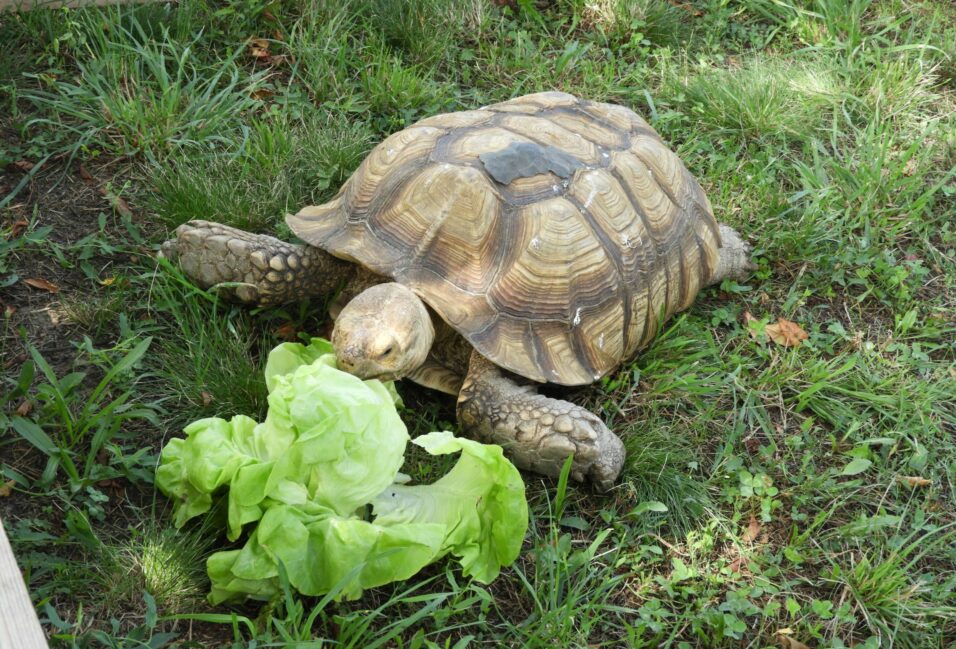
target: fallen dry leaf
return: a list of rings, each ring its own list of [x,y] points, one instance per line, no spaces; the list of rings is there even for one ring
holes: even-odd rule
[[[928,486],[932,484],[931,480],[918,476],[897,476],[897,479],[901,482],[913,488]]]
[[[90,172],[86,169],[84,165],[79,164],[78,169],[79,174],[82,180],[88,184],[94,184],[94,178]]]
[[[776,323],[766,325],[765,331],[772,341],[780,345],[787,347],[792,347],[797,346],[804,340],[808,339],[808,333],[797,324],[780,317]]]
[[[132,216],[132,211],[126,201],[121,197],[113,194],[102,188],[100,192],[111,204],[115,211],[122,216],[128,218]]]
[[[29,226],[29,222],[25,219],[22,218],[15,221],[12,226],[7,238],[9,240],[13,239],[17,237]]]
[[[747,528],[741,536],[741,540],[746,543],[753,543],[758,537],[761,531],[761,527],[760,523],[753,514],[751,514],[749,523]]]
[[[15,365],[21,364],[27,360],[27,356],[26,353],[21,353],[9,359],[3,363],[2,368],[6,369]]]
[[[792,632],[792,630],[788,628],[777,630],[777,635],[781,644],[784,649],[809,649],[808,645],[805,644],[789,636]]]
[[[268,52],[270,43],[267,39],[259,38],[250,39],[249,46],[249,55],[255,58],[266,58],[270,56],[269,51]]]
[[[59,287],[44,279],[40,278],[27,278],[22,281],[28,285],[35,288],[48,291],[49,292],[55,294],[59,292]]]
[[[205,391],[201,391],[201,396],[202,402],[204,406],[208,406],[214,401],[213,397],[210,392]]]
[[[0,486],[0,497],[9,497],[12,492],[12,488],[15,484],[15,481],[11,479],[12,480],[8,480],[1,485]]]
[[[758,320],[748,311],[744,311],[742,316],[743,324],[748,330],[751,337],[755,339],[757,338],[757,332],[750,327],[750,323]]]
[[[277,327],[273,331],[273,335],[280,339],[287,341],[295,341],[297,337],[297,330],[294,323],[291,322],[287,322]]]
[[[760,442],[754,436],[749,436],[743,440],[744,445],[746,450],[751,454],[756,454],[759,450],[760,446]]]
[[[701,11],[684,3],[679,2],[676,0],[669,0],[671,5],[689,12],[695,17],[699,17],[703,15]]]
[[[731,573],[742,573],[743,567],[743,557],[739,556],[727,565]]]

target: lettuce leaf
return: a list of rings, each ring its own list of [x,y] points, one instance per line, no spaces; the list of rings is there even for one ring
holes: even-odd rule
[[[279,593],[279,564],[284,565],[290,584],[305,595],[320,595],[338,589],[338,597],[357,598],[364,589],[409,577],[448,553],[458,558],[466,575],[487,583],[517,557],[527,526],[527,509],[521,477],[498,447],[456,438],[450,433],[431,433],[413,441],[434,455],[462,452],[457,465],[434,485],[399,485],[408,433],[396,410],[397,395],[392,384],[363,380],[336,369],[330,343],[315,338],[310,345],[285,343],[272,350],[265,368],[269,409],[265,421],[258,424],[247,416],[202,419],[185,427],[186,439],[172,439],[163,450],[155,483],[174,501],[174,522],[178,526],[209,511],[215,499],[224,494],[228,505],[227,537],[235,542],[250,524],[255,524],[241,549],[214,553],[206,563],[212,586],[209,598],[212,603],[248,597],[268,599]],[[371,503],[374,520],[364,519]]]
[[[503,455],[501,447],[455,437],[448,431],[429,433],[412,441],[433,456],[461,452],[462,456],[450,472],[433,484],[413,486],[394,484],[372,501],[377,525],[386,526],[415,523],[443,524],[448,531],[442,543],[441,554],[449,552],[459,558],[464,574],[487,584],[497,577],[501,566],[510,564],[518,557],[528,522],[528,514],[523,482],[518,471]]]

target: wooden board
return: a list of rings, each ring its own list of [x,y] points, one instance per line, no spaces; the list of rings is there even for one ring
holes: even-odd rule
[[[19,569],[4,531],[2,521],[0,521],[0,649],[48,649],[47,643]]]

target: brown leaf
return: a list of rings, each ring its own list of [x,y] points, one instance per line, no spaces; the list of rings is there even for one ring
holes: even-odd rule
[[[11,358],[4,362],[2,368],[6,369],[15,365],[21,364],[27,360],[27,356],[26,353],[22,353]],[[11,307],[7,307],[8,309]],[[12,310],[15,311],[15,309]]]
[[[25,399],[18,405],[15,411],[18,415],[25,417],[32,411],[33,405],[31,401]]]
[[[697,8],[692,7],[687,4],[679,2],[676,0],[669,0],[673,6],[687,11],[697,18],[703,15],[702,11],[695,9]]]
[[[753,514],[751,514],[749,523],[747,528],[741,536],[741,540],[746,543],[753,543],[758,537],[761,531],[761,527],[760,523]]]
[[[13,486],[15,485],[15,481],[11,479],[12,480],[8,480],[1,485],[0,486],[0,497],[8,497],[11,495]]]
[[[808,339],[808,333],[795,323],[782,318],[775,323],[766,325],[765,331],[772,341],[780,345],[787,347],[792,347],[797,346],[804,340]]]
[[[213,401],[214,399],[210,392],[205,391],[201,391],[201,396],[202,402],[204,406],[209,406]]]
[[[12,224],[11,229],[7,237],[8,240],[13,239],[17,237],[29,226],[29,222],[26,219],[22,218],[17,220]]]
[[[121,197],[113,194],[105,190],[101,190],[102,195],[109,201],[116,212],[122,216],[128,218],[132,216],[132,211],[126,201]]]
[[[26,160],[19,160],[14,162],[9,165],[19,170],[24,172],[28,172],[33,169],[35,165],[31,162]]]
[[[266,58],[270,56],[269,49],[270,44],[268,40],[263,38],[254,38],[249,41],[249,55],[255,58]]]
[[[810,649],[807,645],[791,637],[792,630],[788,628],[777,630],[777,635],[783,649]]]
[[[742,317],[743,321],[743,325],[747,328],[749,333],[752,338],[756,339],[758,336],[757,332],[749,326],[753,322],[759,321],[748,311],[744,311]]]
[[[262,101],[271,97],[274,95],[274,91],[267,88],[258,88],[250,93],[251,98]]]
[[[82,180],[88,184],[94,184],[94,178],[90,172],[86,169],[84,165],[79,164],[78,169],[79,174]]]
[[[280,339],[287,341],[296,341],[298,331],[294,323],[290,322],[287,322],[277,327],[273,331],[273,335]]]
[[[760,441],[751,435],[743,440],[744,445],[746,450],[751,454],[755,454],[759,451],[760,445]]]
[[[931,480],[918,476],[897,476],[897,479],[901,482],[913,488],[929,486],[933,483]]]
[[[22,281],[28,285],[35,288],[45,290],[51,293],[55,294],[59,292],[59,287],[44,279],[40,278],[27,278]]]

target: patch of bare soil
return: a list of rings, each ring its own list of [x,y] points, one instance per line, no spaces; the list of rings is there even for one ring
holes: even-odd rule
[[[74,169],[55,165],[36,175],[0,214],[4,230],[12,230],[13,238],[28,231],[37,232],[49,227],[49,233],[40,241],[23,245],[7,260],[9,273],[14,273],[20,278],[10,286],[0,289],[0,300],[6,315],[3,331],[4,372],[26,359],[25,351],[27,342],[37,348],[56,370],[67,368],[74,356],[70,339],[77,333],[63,313],[62,296],[80,297],[90,292],[89,281],[72,259],[75,243],[96,231],[99,214],[112,209],[93,184],[82,179]],[[7,168],[0,175],[0,196],[7,196],[20,181],[24,170]],[[65,264],[57,259],[57,250],[62,254]]]
[[[77,261],[78,242],[99,230],[100,216],[125,207],[104,191],[104,180],[112,178],[116,172],[103,166],[87,168],[60,161],[46,164],[0,212],[0,227],[13,251],[6,255],[0,268],[0,285],[15,276],[16,280],[0,289],[0,371],[4,377],[14,380],[29,357],[28,346],[36,347],[59,378],[70,371],[76,356],[76,343],[82,339],[83,329],[68,319],[63,300],[88,301],[96,286]],[[48,519],[53,535],[64,532],[64,514],[48,498],[32,498],[14,490],[0,498],[0,515],[8,529],[23,519]],[[12,431],[0,429],[0,461],[32,482],[41,476],[47,460],[43,454]],[[113,480],[99,488],[110,498],[103,506],[108,519],[121,529],[135,519],[126,508],[143,506],[148,495],[122,481]],[[29,160],[0,169],[0,198],[8,196],[31,169]],[[94,254],[88,260],[93,268],[106,270],[124,259]],[[7,414],[29,415],[36,405],[23,400],[9,406],[19,410]],[[91,382],[99,380],[96,370],[84,368]],[[17,243],[25,234],[33,241]],[[42,379],[38,368],[34,385]],[[0,388],[6,390],[9,385],[5,381]],[[7,135],[0,130],[0,141]]]

